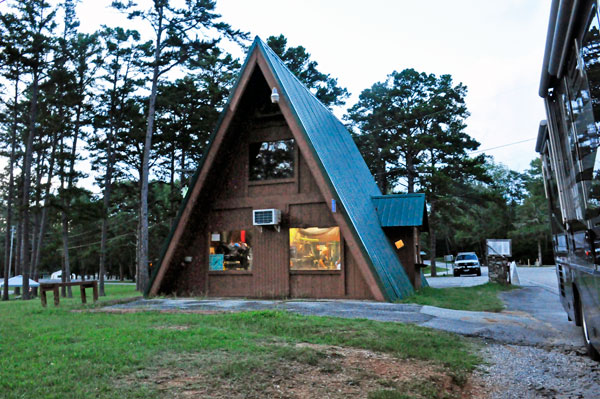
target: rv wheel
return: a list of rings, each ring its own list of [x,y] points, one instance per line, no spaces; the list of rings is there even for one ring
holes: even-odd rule
[[[584,341],[588,354],[593,360],[600,361],[600,353],[594,347],[591,342],[588,328],[586,320],[586,316],[582,305],[580,302],[580,312],[582,323],[582,330]]]

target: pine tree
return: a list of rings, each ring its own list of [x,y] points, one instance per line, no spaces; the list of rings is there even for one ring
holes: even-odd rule
[[[15,4],[14,8],[23,24],[22,28],[24,49],[23,49],[25,72],[29,76],[30,82],[28,90],[30,103],[27,127],[23,133],[24,153],[22,167],[21,207],[20,212],[20,242],[19,255],[23,280],[23,299],[29,299],[29,284],[31,260],[30,235],[30,207],[31,171],[35,141],[37,137],[38,114],[40,81],[44,78],[48,61],[46,55],[51,52],[53,43],[52,32],[56,25],[54,20],[56,12],[46,0],[24,0]]]
[[[144,291],[149,283],[148,262],[148,186],[150,163],[150,154],[153,136],[159,80],[162,76],[174,68],[185,63],[196,53],[215,47],[222,36],[238,41],[245,38],[245,34],[239,31],[234,30],[227,24],[219,20],[220,15],[214,12],[216,2],[212,0],[185,0],[184,7],[179,8],[167,0],[154,0],[152,7],[146,9],[139,6],[134,1],[130,0],[126,3],[119,1],[113,1],[113,6],[118,9],[127,12],[130,19],[139,19],[150,22],[155,33],[154,42],[154,55],[151,64],[152,69],[150,94],[148,103],[147,124],[144,140],[140,181],[140,220],[139,224],[138,289]],[[210,37],[202,34],[210,30]]]

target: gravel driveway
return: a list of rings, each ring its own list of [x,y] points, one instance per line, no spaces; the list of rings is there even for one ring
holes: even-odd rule
[[[569,322],[560,302],[553,268],[528,268],[519,270],[523,289],[503,293],[501,297],[507,308],[507,312],[526,314],[547,325],[548,329],[565,339],[561,342],[555,342],[550,345],[515,345],[496,342],[487,342],[482,352],[482,357],[488,362],[475,373],[486,383],[490,399],[552,398],[600,398],[600,363],[591,360],[585,354],[580,328]]]
[[[493,343],[488,343],[482,351],[482,355],[489,364],[480,367],[476,373],[484,382],[487,388],[488,398],[493,399],[564,398],[600,398],[600,363],[591,360],[580,351],[575,351],[557,348],[544,348]]]

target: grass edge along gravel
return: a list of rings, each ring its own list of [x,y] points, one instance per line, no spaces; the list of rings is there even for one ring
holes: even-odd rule
[[[97,311],[102,302],[138,295],[131,287],[107,287],[108,296],[95,305],[82,305],[78,297],[61,299],[61,306],[54,308],[50,299],[48,308],[42,308],[39,300],[0,302],[0,354],[0,396],[8,398],[28,397],[65,398],[91,397],[104,398],[120,397],[124,398],[159,397],[159,393],[149,385],[131,385],[124,389],[115,387],[115,382],[135,373],[148,370],[165,351],[182,354],[199,352],[226,351],[234,356],[252,359],[273,351],[274,345],[306,343],[365,349],[375,352],[387,353],[401,359],[412,358],[429,361],[458,374],[469,373],[481,360],[475,353],[472,343],[460,336],[413,325],[328,317],[305,316],[279,311],[264,311],[202,315],[198,314],[146,312],[118,314]]]
[[[399,301],[399,303],[408,303],[433,306],[438,307],[457,310],[476,311],[499,312],[505,309],[504,303],[498,296],[499,293],[521,288],[519,286],[509,285],[504,285],[489,282],[481,285],[466,287],[459,287],[441,288],[425,287],[417,291],[411,296]]]

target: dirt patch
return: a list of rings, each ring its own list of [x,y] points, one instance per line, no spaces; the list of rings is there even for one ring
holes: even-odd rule
[[[153,327],[154,330],[167,330],[182,331],[187,330],[191,327],[187,325],[168,325],[166,326],[161,326]]]
[[[211,398],[348,398],[443,398],[447,399],[482,398],[483,385],[469,376],[457,376],[441,366],[420,360],[396,358],[390,355],[366,350],[333,346],[306,344],[284,346],[274,345],[272,354],[252,356],[223,352],[180,356],[170,360],[168,364],[150,372],[141,372],[128,378],[127,384],[149,384],[165,397],[182,398],[206,397]],[[389,396],[393,392],[397,396]]]

